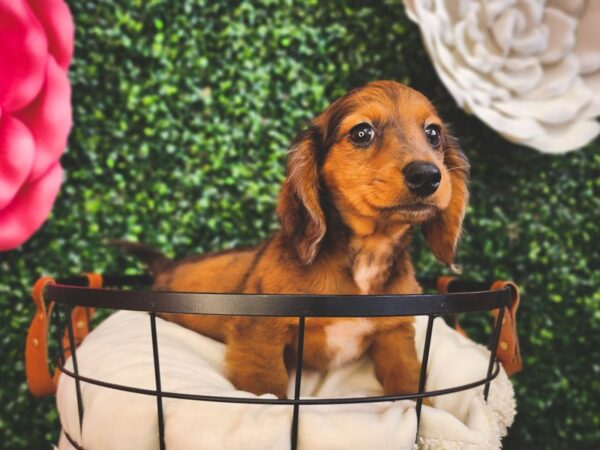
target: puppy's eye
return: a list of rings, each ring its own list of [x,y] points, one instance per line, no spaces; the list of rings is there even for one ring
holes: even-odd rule
[[[441,130],[439,126],[434,124],[430,124],[425,129],[425,134],[428,141],[433,148],[439,147],[441,140]]]
[[[360,146],[365,146],[371,143],[375,135],[375,131],[372,126],[367,123],[360,123],[352,128],[349,133],[350,140],[354,143]]]

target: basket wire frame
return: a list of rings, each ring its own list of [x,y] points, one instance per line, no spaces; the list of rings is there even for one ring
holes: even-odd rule
[[[127,293],[123,291],[77,287],[85,282],[79,277],[72,277],[48,286],[45,294],[57,303],[52,311],[58,342],[58,368],[64,374],[74,379],[78,412],[80,436],[83,431],[84,408],[81,387],[81,382],[122,391],[156,397],[159,449],[166,450],[163,398],[229,403],[291,405],[293,409],[290,430],[290,445],[292,450],[297,450],[300,413],[300,405],[322,405],[385,402],[400,400],[416,400],[417,438],[419,429],[422,407],[424,398],[454,393],[484,385],[484,401],[488,399],[491,381],[500,373],[500,364],[495,357],[505,310],[509,304],[511,293],[509,287],[496,291],[480,291],[469,293],[442,294],[434,296],[422,295],[409,296],[403,295],[385,296],[390,299],[428,297],[438,297],[442,309],[447,307],[453,295],[466,299],[472,296],[484,298],[484,304],[479,307],[467,306],[465,311],[482,311],[499,309],[498,319],[492,332],[489,345],[490,353],[486,377],[464,385],[432,391],[425,391],[434,320],[442,314],[415,314],[409,310],[407,314],[370,314],[371,317],[398,315],[428,315],[417,393],[410,394],[363,397],[323,398],[302,399],[300,395],[302,378],[305,325],[305,317],[360,317],[347,312],[341,314],[337,310],[333,316],[323,311],[306,311],[298,317],[298,327],[294,395],[293,399],[275,399],[228,397],[162,391],[159,350],[156,320],[157,303],[151,300],[159,295],[169,303],[168,296],[176,293],[131,291],[140,293],[149,298],[146,310],[139,307],[129,308],[122,304],[123,309],[141,310],[149,312],[155,381],[155,390],[139,388],[110,383],[82,375],[79,370],[71,313],[74,305],[92,306],[103,308],[101,296],[92,301],[85,301],[85,295],[93,291],[106,293],[107,298],[116,292]],[[151,279],[146,276],[118,276],[105,276],[106,285],[139,284]],[[466,281],[455,283],[451,291],[457,292],[460,288],[483,289],[487,284]],[[61,344],[61,332],[64,328],[60,306],[65,307],[67,316],[66,325],[69,347],[65,350]],[[84,450],[81,445],[63,429],[66,439],[78,450]],[[332,296],[270,295],[276,302],[276,297],[319,298]],[[72,371],[65,367],[67,350],[71,353]],[[247,295],[238,295],[238,301],[248,302]],[[220,296],[220,294],[192,294],[188,296]],[[223,315],[245,315],[226,311]],[[451,313],[462,312],[454,306]],[[252,313],[251,315],[266,316],[271,314]],[[87,314],[88,328],[91,324]],[[359,296],[365,298],[376,296]],[[498,295],[486,296],[493,293]]]

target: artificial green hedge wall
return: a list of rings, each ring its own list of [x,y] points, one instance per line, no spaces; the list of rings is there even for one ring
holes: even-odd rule
[[[472,200],[459,256],[467,276],[475,279],[512,278],[524,287],[519,322],[525,368],[515,379],[519,415],[505,442],[506,449],[566,449],[600,447],[600,264],[598,239],[600,234],[600,141],[566,156],[547,156],[508,143],[478,121],[459,110],[434,73],[415,26],[406,17],[400,0],[369,6],[354,1],[300,2],[129,1],[86,2],[71,0],[71,7],[77,28],[75,60],[71,69],[75,123],[67,154],[62,158],[67,177],[49,222],[19,250],[0,254],[0,381],[0,447],[9,449],[47,448],[56,439],[59,426],[52,399],[38,400],[28,394],[24,381],[23,358],[24,336],[33,308],[27,293],[39,274],[74,274],[83,271],[135,271],[139,267],[105,247],[107,238],[122,237],[148,242],[174,256],[256,242],[276,227],[274,205],[288,145],[306,121],[351,87],[376,79],[394,79],[410,84],[430,97],[450,123],[472,163]],[[420,275],[437,275],[442,269],[419,244],[414,251]]]

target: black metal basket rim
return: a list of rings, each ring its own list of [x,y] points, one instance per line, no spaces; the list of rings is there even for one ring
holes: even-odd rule
[[[445,285],[450,293],[409,295],[332,295],[203,293],[127,290],[119,289],[99,289],[84,287],[93,280],[80,276],[56,280],[50,279],[45,285],[44,296],[66,308],[69,346],[73,350],[71,356],[73,371],[65,368],[65,350],[59,345],[59,371],[75,380],[80,429],[82,433],[84,410],[80,383],[87,383],[107,388],[155,397],[157,403],[158,437],[161,450],[166,448],[164,427],[163,398],[228,403],[286,405],[293,407],[290,440],[292,450],[297,449],[299,412],[302,405],[328,405],[386,402],[402,400],[416,400],[417,432],[424,398],[455,393],[484,385],[483,396],[487,402],[491,382],[501,371],[496,355],[504,312],[519,293],[509,285],[499,290],[486,290],[490,284],[457,280]],[[188,314],[295,317],[298,321],[295,388],[293,399],[269,399],[253,397],[229,397],[171,392],[162,390],[158,337],[156,322],[159,312]],[[303,361],[304,335],[306,317],[358,317],[413,316],[428,315],[417,393],[412,394],[332,398],[300,398]],[[156,390],[146,389],[106,382],[81,375],[78,368],[72,317],[73,306],[92,307],[147,312],[150,320]],[[439,315],[494,310],[499,310],[489,347],[490,353],[486,377],[470,383],[439,390],[425,391],[430,348],[434,321]],[[105,286],[137,285],[148,285],[153,279],[147,275],[102,275]],[[61,341],[61,328],[60,307],[55,307],[54,311],[57,339]],[[77,448],[82,448],[66,433],[69,441]]]
[[[50,299],[65,305],[151,312],[156,313],[169,313],[285,317],[374,317],[397,316],[440,315],[468,312],[487,311],[508,306],[512,297],[512,290],[508,287],[497,290],[484,290],[472,292],[455,292],[444,294],[362,295],[252,294],[211,293],[155,291],[112,289],[99,289],[56,283],[51,283],[46,288],[45,295]]]
[[[107,388],[138,394],[153,396],[159,395],[163,397],[176,399],[202,401],[243,404],[298,405],[328,405],[370,403],[406,400],[415,400],[424,398],[451,394],[480,386],[490,382],[497,377],[500,371],[500,363],[495,359],[495,367],[493,372],[484,378],[473,382],[449,388],[412,394],[357,397],[294,399],[274,399],[246,397],[213,396],[209,395],[191,394],[147,389],[111,383],[76,374],[62,366],[58,369],[68,376],[79,381]]]

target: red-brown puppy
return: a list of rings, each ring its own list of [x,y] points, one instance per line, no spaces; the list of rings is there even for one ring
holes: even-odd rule
[[[467,201],[468,163],[430,102],[421,94],[397,82],[379,81],[354,90],[334,102],[297,137],[290,149],[286,177],[276,206],[282,229],[256,247],[188,258],[174,262],[140,247],[130,246],[130,251],[148,259],[156,276],[155,289],[177,291],[301,294],[404,294],[421,292],[409,255],[410,228],[420,224],[431,251],[440,261],[452,266]],[[306,319],[304,366],[324,370],[345,364],[368,352],[374,361],[377,376],[387,394],[416,393],[420,366],[415,349],[413,317],[399,318]],[[285,349],[294,350],[298,319],[233,317],[163,314],[163,318],[227,343],[228,376],[237,388],[258,394],[273,393],[282,398],[286,396],[288,377],[284,356]]]

